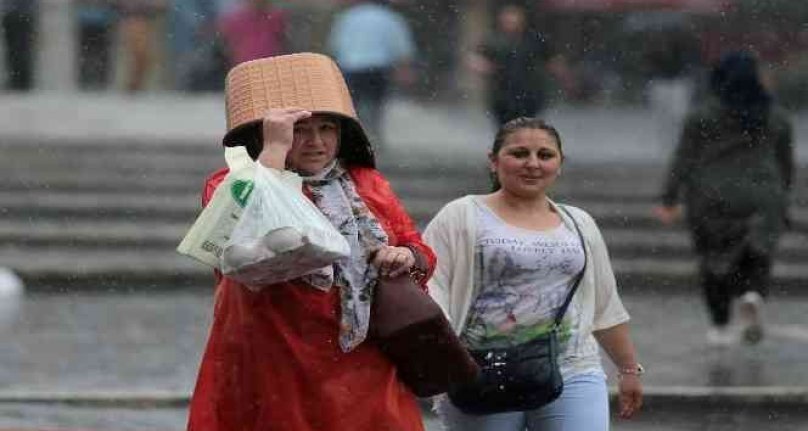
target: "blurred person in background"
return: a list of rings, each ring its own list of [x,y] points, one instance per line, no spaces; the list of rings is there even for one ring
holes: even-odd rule
[[[79,31],[78,69],[79,85],[82,90],[101,90],[106,88],[110,82],[111,70],[112,44],[114,39],[115,29],[118,17],[114,6],[110,0],[77,0],[76,9]]]
[[[415,44],[408,24],[402,16],[388,5],[389,1],[385,0],[352,1],[350,6],[335,16],[328,39],[328,49],[344,72],[346,80],[357,107],[359,117],[368,128],[374,142],[380,147],[385,106],[391,87],[394,83],[406,86],[411,85],[415,79],[412,64],[415,54]]]
[[[217,20],[234,0],[172,0],[167,15],[168,38],[171,55],[170,67],[174,89],[185,91],[216,91],[222,89],[227,65],[222,41],[216,27]]]
[[[671,224],[681,217],[682,209],[679,203],[684,202],[687,224],[699,259],[700,278],[712,325],[708,332],[708,342],[715,345],[727,345],[735,342],[739,334],[730,327],[731,307],[734,298],[739,298],[740,335],[746,342],[757,343],[763,336],[761,306],[768,292],[773,256],[779,237],[788,224],[787,212],[794,168],[791,122],[784,111],[775,105],[767,88],[762,84],[756,59],[750,52],[741,51],[725,54],[710,74],[710,93],[702,105],[692,111],[686,118],[662,196],[662,205],[654,208],[655,216],[665,224]]]
[[[2,25],[5,54],[6,80],[5,87],[10,90],[17,91],[26,91],[31,89],[34,83],[35,44],[36,40],[38,17],[38,0],[0,0],[0,13],[2,13]]]
[[[537,115],[545,108],[548,80],[547,73],[551,74],[560,84],[566,93],[575,93],[575,82],[564,58],[553,53],[542,34],[529,28],[526,11],[521,5],[507,4],[500,8],[497,14],[495,31],[488,36],[477,51],[471,54],[468,59],[470,69],[488,80],[488,102],[490,111],[499,125],[504,124],[514,118]]]
[[[224,50],[228,68],[243,62],[286,53],[287,47],[287,13],[276,6],[272,0],[241,0],[241,3],[229,9],[219,19],[218,26],[224,45]]]
[[[154,68],[155,60],[158,18],[165,10],[168,0],[124,0],[118,2],[121,15],[120,30],[122,37],[126,65],[125,84],[127,93],[135,93],[144,90],[149,72]]]

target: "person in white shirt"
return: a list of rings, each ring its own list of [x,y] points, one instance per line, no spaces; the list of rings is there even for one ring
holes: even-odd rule
[[[597,225],[590,215],[578,208],[554,203],[546,194],[560,173],[563,159],[560,136],[553,127],[536,118],[520,117],[504,124],[497,134],[489,158],[495,192],[485,195],[469,195],[451,202],[442,208],[426,228],[424,238],[439,258],[435,272],[428,284],[430,295],[443,309],[455,330],[470,349],[509,347],[526,342],[549,330],[555,311],[561,307],[576,276],[583,270],[583,276],[561,324],[559,362],[564,388],[560,398],[536,410],[471,416],[462,412],[445,396],[436,398],[436,408],[447,430],[483,431],[566,430],[606,431],[609,426],[608,390],[598,348],[602,347],[616,366],[619,386],[619,416],[629,419],[642,405],[641,367],[629,334],[628,315],[619,297],[606,246]]]
[[[335,17],[328,39],[328,50],[332,54],[342,70],[356,104],[359,117],[368,129],[377,147],[381,137],[385,104],[393,84],[407,86],[412,84],[414,79],[412,65],[415,55],[415,43],[409,26],[405,18],[387,4],[389,0],[358,0]]]

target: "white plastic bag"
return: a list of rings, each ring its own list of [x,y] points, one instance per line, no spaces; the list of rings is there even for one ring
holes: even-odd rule
[[[294,279],[332,264],[337,259],[350,256],[349,244],[313,203],[302,194],[302,180],[294,173],[272,169],[256,164],[254,179],[255,185],[249,201],[224,248],[221,259],[221,269],[224,274],[253,288],[260,286]]]
[[[243,210],[249,199],[254,186],[253,177],[256,163],[252,160],[243,146],[225,148],[225,159],[230,170],[222,182],[217,188],[207,205],[202,211],[179,245],[177,251],[215,268],[219,268],[220,260],[223,249]]]

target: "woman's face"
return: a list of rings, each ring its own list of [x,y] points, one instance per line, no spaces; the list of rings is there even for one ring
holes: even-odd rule
[[[517,196],[529,198],[536,197],[543,195],[556,179],[562,163],[562,155],[557,142],[547,131],[539,129],[523,128],[507,136],[498,152],[490,156],[490,165],[500,184],[503,191]]]
[[[318,173],[336,157],[339,148],[340,122],[334,117],[322,114],[315,114],[311,117],[298,121],[294,126],[294,135],[292,147],[287,155],[286,162],[288,167],[303,174],[310,175]]]

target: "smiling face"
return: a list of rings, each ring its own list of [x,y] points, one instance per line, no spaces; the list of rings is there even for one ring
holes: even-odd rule
[[[294,137],[292,147],[287,155],[286,163],[289,168],[305,175],[310,175],[318,173],[336,157],[339,147],[340,121],[332,116],[321,114],[314,114],[313,116],[299,121],[294,125]]]
[[[545,130],[533,128],[521,128],[507,135],[498,151],[490,155],[490,166],[500,185],[502,191],[515,196],[527,198],[534,198],[544,195],[549,187],[554,183],[558,175],[562,162],[562,155],[559,144],[552,135]]]

